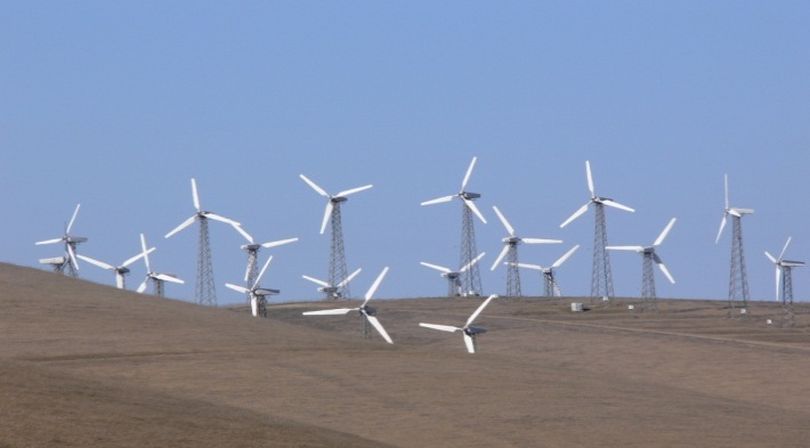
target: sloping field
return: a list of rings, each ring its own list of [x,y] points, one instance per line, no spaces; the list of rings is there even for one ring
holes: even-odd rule
[[[271,306],[271,320],[252,319],[244,309],[208,309],[175,301],[155,299],[17,266],[0,265],[0,446],[273,446],[544,447],[605,446],[806,447],[810,441],[810,309],[801,308],[794,328],[764,325],[766,315],[778,318],[779,307],[755,303],[748,319],[728,319],[723,302],[662,301],[659,312],[629,313],[621,300],[577,315],[566,310],[570,300],[496,299],[478,321],[490,331],[481,337],[478,355],[466,355],[461,336],[418,328],[419,321],[460,325],[481,301],[476,299],[377,300],[378,316],[397,344],[391,347],[376,336],[364,341],[358,316],[301,316],[301,311],[335,306],[321,302]]]

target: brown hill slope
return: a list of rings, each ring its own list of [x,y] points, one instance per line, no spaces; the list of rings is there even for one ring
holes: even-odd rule
[[[748,321],[728,320],[717,302],[667,301],[660,313],[630,314],[618,304],[575,315],[565,311],[566,301],[495,300],[479,322],[491,330],[481,338],[480,354],[466,355],[460,336],[417,328],[418,321],[461,324],[480,301],[436,299],[377,301],[379,317],[396,342],[395,346],[360,338],[360,322],[356,316],[302,317],[300,311],[333,305],[321,303],[279,305],[270,308],[271,320],[252,319],[240,310],[207,309],[179,302],[150,298],[24,268],[0,264],[0,395],[0,445],[21,446],[368,446],[386,444],[397,446],[806,446],[810,436],[810,379],[810,337],[803,314],[796,329],[776,329],[762,325],[763,313],[776,313],[769,304],[754,307]]]

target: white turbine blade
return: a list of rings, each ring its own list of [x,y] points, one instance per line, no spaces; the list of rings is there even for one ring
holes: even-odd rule
[[[466,187],[468,183],[472,173],[475,165],[477,161],[477,157],[473,157],[473,158],[467,170],[464,178],[462,182],[461,189],[462,192],[465,191]]]
[[[273,258],[273,256],[269,256],[267,260],[263,266],[256,279],[252,287],[255,288],[258,286],[265,272],[269,266]]]
[[[226,217],[210,212],[204,212],[203,215],[207,218],[228,224],[232,226],[237,230],[241,227],[241,223]]]
[[[77,257],[91,264],[101,268],[104,269],[111,270],[115,270],[115,267],[104,262],[94,259],[90,257],[79,254],[77,254]]]
[[[184,281],[176,277],[166,274],[156,274],[154,277],[160,280],[180,284],[184,284]]]
[[[76,260],[76,254],[73,248],[69,243],[67,246],[67,248],[69,256],[69,261],[78,272],[79,268],[78,264]]]
[[[197,188],[196,181],[193,177],[191,180],[192,194],[193,204],[195,208],[198,212],[201,211],[201,207]]]
[[[457,195],[452,195],[448,196],[445,196],[423,202],[419,205],[424,206],[431,205],[441,203],[449,202],[453,200],[453,199],[457,197]]]
[[[302,278],[318,285],[324,287],[329,287],[330,285],[326,282],[306,275],[302,275]]]
[[[226,283],[225,286],[228,288],[241,293],[245,294],[250,293],[249,289],[242,286],[236,285],[230,283]]]
[[[452,333],[462,329],[457,327],[452,326],[435,324],[425,323],[419,323],[419,326],[432,329]]]
[[[475,353],[474,343],[472,337],[465,333],[463,335],[465,344],[467,349],[468,353],[473,354]]]
[[[342,288],[344,287],[354,279],[362,270],[362,268],[359,268],[356,270],[345,279],[338,284],[337,286],[338,288]]]
[[[562,240],[552,239],[530,238],[521,238],[521,242],[528,244],[559,244],[564,242]]]
[[[323,189],[303,174],[300,174],[299,177],[303,180],[314,190],[319,194],[322,196],[329,198],[330,197],[328,193]]]
[[[116,281],[116,287],[119,289],[124,289],[124,275],[116,271],[115,275]]]
[[[724,173],[724,196],[725,202],[724,200],[725,208],[723,209],[727,210],[730,208],[729,201],[728,180],[728,175]]]
[[[591,202],[588,202],[576,211],[566,220],[560,225],[560,228],[563,228],[576,219],[586,212],[590,203]]]
[[[465,327],[467,327],[473,323],[473,322],[487,306],[493,299],[499,297],[494,294],[488,297],[475,311],[468,319],[466,323],[465,322]]]
[[[234,229],[242,235],[250,244],[254,244],[254,238],[240,225],[233,225]]]
[[[373,184],[362,186],[351,189],[342,191],[338,193],[337,193],[336,197],[344,197],[360,192],[367,190],[373,187]]]
[[[595,196],[595,189],[590,165],[589,161],[586,160],[586,173],[588,185],[589,190],[591,194],[591,197],[594,198]]]
[[[359,310],[357,308],[343,308],[339,309],[335,309],[315,311],[305,312],[304,311],[303,315],[344,315],[350,312]]]
[[[726,212],[724,212],[716,239],[715,244],[717,244],[718,243],[723,231],[725,226],[726,226],[727,220],[727,216]]]
[[[545,270],[542,266],[534,264],[522,263],[515,263],[515,265],[521,268],[530,269],[532,270],[543,271]]]
[[[782,260],[787,249],[792,239],[793,238],[789,236],[778,258],[780,260]]]
[[[142,258],[150,253],[154,252],[157,249],[153,247],[147,250],[146,253],[142,252],[137,255],[130,258],[125,261],[121,264],[122,267],[126,267],[138,260]]]
[[[463,201],[478,218],[485,224],[487,223],[486,219],[483,216],[473,201],[468,199],[462,198]]]
[[[59,243],[63,241],[63,238],[57,238],[53,239],[36,242],[35,245],[43,245]]]
[[[385,340],[388,344],[393,344],[392,340],[384,328],[375,316],[371,316],[366,314],[365,316],[371,324]]]
[[[635,210],[634,209],[627,206],[619,203],[615,201],[607,199],[601,201],[605,205],[626,211],[631,212],[635,212]]]
[[[75,221],[80,208],[80,204],[77,204],[77,205],[69,222],[69,223],[66,228],[65,233],[68,234],[72,228],[73,225]]]
[[[483,252],[480,254],[466,265],[461,268],[459,272],[465,272],[477,263],[485,256],[486,252]]]
[[[333,211],[334,206],[331,200],[327,202],[324,213],[322,223],[320,230],[320,234],[324,234],[326,227],[326,226],[330,219]]]
[[[677,218],[672,218],[653,244],[653,246],[659,246],[665,239],[675,223]]]
[[[561,257],[552,264],[551,268],[555,269],[561,266],[572,254],[580,247],[579,245],[575,245],[574,247],[567,252]]]
[[[251,295],[250,300],[251,308],[251,312],[253,317],[258,317],[258,301],[256,296],[252,294]]]
[[[506,218],[496,206],[492,207],[500,221],[501,221],[503,225],[511,237],[515,235],[515,230],[511,224],[510,224]]]
[[[776,283],[776,292],[775,301],[779,301],[780,297],[781,281],[781,268],[777,264],[776,269],[775,277]]]
[[[643,246],[607,246],[605,247],[608,251],[609,250],[628,251],[641,252],[645,249]]]
[[[262,247],[267,248],[272,248],[281,246],[295,242],[299,241],[299,238],[295,237],[296,238],[292,238],[281,240],[268,242],[261,244]]]
[[[505,244],[498,256],[493,264],[490,271],[494,271],[508,252],[510,248],[509,244]]]
[[[186,220],[168,233],[163,237],[168,238],[169,238],[175,234],[188,227],[193,224],[195,220],[198,216],[196,214]]]
[[[369,289],[366,293],[364,299],[363,306],[367,304],[371,299],[376,292],[387,273],[389,269],[386,265],[383,269]]]
[[[138,292],[136,293],[142,293],[146,290],[148,282],[149,277],[147,276],[139,286],[136,291]]]
[[[660,259],[656,260],[658,266],[662,272],[672,284],[676,284],[675,280],[664,263]]]
[[[421,265],[438,271],[447,274],[451,273],[452,271],[451,269],[441,266],[425,262],[420,262]]]
[[[774,257],[767,251],[764,252],[767,258],[773,263],[778,263],[778,260]]]
[[[145,239],[145,237],[143,233],[141,233],[140,236],[141,245],[142,249],[142,255],[143,255],[146,268],[147,272],[152,272],[148,256],[147,245]]]

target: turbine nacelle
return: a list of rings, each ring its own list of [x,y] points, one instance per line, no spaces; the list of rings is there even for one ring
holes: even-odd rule
[[[475,200],[481,197],[481,194],[470,192],[466,192],[462,191],[457,195],[461,198],[467,200]]]

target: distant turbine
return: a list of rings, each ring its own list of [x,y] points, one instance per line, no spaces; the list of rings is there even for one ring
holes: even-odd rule
[[[126,275],[130,273],[128,266],[144,257],[156,249],[153,247],[147,250],[146,253],[142,252],[126,260],[118,266],[114,266],[90,257],[79,254],[77,254],[77,257],[91,264],[106,270],[114,271],[116,287],[120,289],[126,289],[125,281]]]
[[[261,279],[274,257],[270,256],[256,277],[254,283],[248,283],[248,285],[253,285],[248,288],[226,282],[225,286],[240,293],[247,294],[250,298],[251,313],[253,317],[267,317],[266,300],[266,296],[279,294],[280,290],[264,288],[259,286]]]
[[[775,266],[775,279],[776,301],[781,302],[786,316],[786,324],[792,325],[794,320],[793,303],[792,270],[795,267],[801,267],[805,266],[805,262],[801,261],[785,260],[784,255],[790,243],[792,238],[789,236],[778,258],[773,257],[768,251],[764,251],[766,256]]]
[[[461,275],[477,265],[476,264],[487,254],[483,252],[456,271],[454,271],[447,267],[425,262],[420,262],[421,265],[440,272],[442,277],[447,279],[448,283],[448,297],[463,296],[468,295],[468,292],[464,290],[461,280]]]
[[[314,278],[306,275],[302,275],[302,278],[311,282],[319,286],[318,291],[325,294],[325,299],[337,300],[343,298],[342,291],[346,290],[347,286],[362,270],[360,267],[346,278],[335,284]]]
[[[754,213],[753,209],[730,207],[729,199],[728,176],[726,173],[724,180],[725,205],[719,230],[716,239],[717,244],[726,225],[728,216],[732,216],[732,241],[731,256],[728,299],[730,316],[735,306],[735,300],[742,300],[742,310],[747,309],[748,301],[750,297],[745,261],[743,240],[741,222],[743,216]]]
[[[80,208],[78,203],[69,222],[65,227],[63,237],[42,241],[36,242],[35,245],[44,245],[60,243],[64,243],[64,256],[41,259],[38,261],[42,264],[47,264],[53,266],[54,271],[76,278],[78,274],[79,267],[76,258],[77,246],[87,241],[86,237],[73,236],[70,233]]]
[[[533,238],[522,238],[516,235],[515,229],[497,207],[493,205],[493,209],[509,235],[502,239],[504,246],[502,250],[491,267],[492,272],[499,266],[502,260],[506,257],[507,275],[507,297],[518,297],[522,296],[519,270],[517,264],[519,263],[518,250],[518,245],[522,243],[531,244],[555,244],[562,243],[562,240]]]
[[[271,241],[259,244],[255,242],[253,237],[240,226],[234,227],[248,242],[248,244],[242,245],[241,249],[247,253],[247,263],[244,278],[245,284],[250,285],[256,282],[258,271],[258,256],[261,248],[269,249],[289,244],[299,240],[297,237],[275,241]],[[250,301],[250,294],[248,298]]]
[[[541,273],[544,286],[544,297],[558,297],[562,295],[558,284],[556,280],[556,271],[567,259],[571,257],[576,250],[581,246],[576,245],[558,259],[549,267],[545,267],[540,265],[523,263],[509,263],[518,267],[542,272]]]
[[[477,295],[482,293],[482,284],[478,266],[471,264],[477,253],[474,222],[472,215],[474,214],[486,225],[486,220],[473,202],[482,196],[477,193],[467,192],[466,188],[477,161],[477,157],[473,157],[462,182],[460,191],[456,194],[445,196],[422,202],[422,206],[444,203],[457,199],[462,200],[462,234],[459,266],[471,265],[470,269],[462,274],[459,280],[466,295]]]
[[[493,299],[497,298],[497,295],[490,295],[474,312],[467,320],[463,327],[458,327],[446,325],[426,323],[419,323],[419,326],[426,328],[453,333],[461,330],[468,353],[473,354],[476,352],[478,335],[485,333],[487,330],[480,327],[473,327],[472,324],[475,320]]]
[[[149,280],[153,285],[153,294],[159,297],[165,297],[165,282],[184,284],[184,281],[171,274],[159,273],[152,270],[149,258],[149,253],[155,250],[154,248],[148,249],[145,239],[144,234],[140,234],[142,254],[147,272],[145,278],[136,291],[139,293],[143,293],[147,288]]]
[[[607,197],[596,196],[594,184],[589,161],[586,161],[586,172],[588,187],[591,196],[590,200],[559,226],[563,228],[586,212],[590,205],[594,205],[595,215],[594,242],[593,247],[593,260],[591,286],[591,297],[613,297],[614,293],[609,254],[606,250],[608,243],[606,222],[604,209],[604,205],[630,212],[636,211]]]

